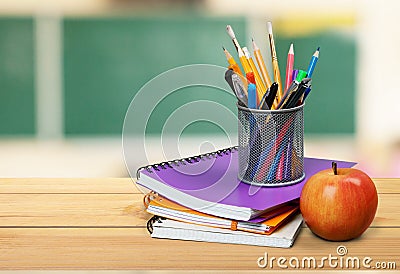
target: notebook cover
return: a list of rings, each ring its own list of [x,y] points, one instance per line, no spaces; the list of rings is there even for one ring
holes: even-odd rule
[[[300,197],[301,191],[306,181],[313,175],[319,171],[331,168],[331,162],[335,160],[311,158],[304,158],[304,165],[305,179],[297,184],[278,187],[265,187],[253,186],[242,182],[237,178],[238,170],[238,151],[233,150],[218,154],[209,158],[193,159],[185,164],[180,163],[179,166],[159,166],[155,168],[141,170],[140,173],[165,184],[174,189],[203,200],[213,203],[217,203],[259,210],[264,210],[282,204]],[[353,166],[357,163],[336,160],[338,168],[348,168]],[[139,179],[138,184],[145,186]],[[164,192],[159,194],[167,196]]]

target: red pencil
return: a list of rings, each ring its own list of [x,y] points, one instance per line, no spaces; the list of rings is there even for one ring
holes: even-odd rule
[[[289,50],[287,59],[286,74],[285,85],[283,93],[284,92],[288,89],[292,81],[293,70],[294,62],[294,54],[293,43],[291,43]]]

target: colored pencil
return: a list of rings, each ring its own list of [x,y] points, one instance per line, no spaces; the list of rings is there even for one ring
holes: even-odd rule
[[[286,77],[284,91],[286,91],[290,85],[292,81],[293,74],[294,60],[294,52],[293,43],[291,43],[288,54],[287,58],[286,73]]]
[[[307,77],[310,78],[311,78],[317,62],[319,57],[320,48],[319,46],[313,55],[310,62],[307,72]]]

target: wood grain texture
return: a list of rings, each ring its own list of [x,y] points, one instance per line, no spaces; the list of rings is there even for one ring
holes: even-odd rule
[[[370,228],[361,238],[348,242],[342,243],[328,242],[316,237],[307,229],[303,228],[295,244],[291,249],[271,248],[241,245],[155,239],[151,239],[144,228],[88,228],[84,229],[74,228],[36,228],[28,229],[24,228],[10,229],[2,228],[0,232],[0,253],[1,269],[165,269],[226,269],[237,270],[241,269],[258,270],[257,259],[266,252],[271,256],[299,257],[312,256],[319,258],[330,255],[337,256],[336,249],[341,244],[346,246],[348,250],[348,256],[371,257],[376,261],[395,261],[399,266],[399,238],[400,228]]]
[[[295,245],[290,249],[269,248],[252,246],[152,239],[145,228],[146,221],[151,216],[144,211],[141,193],[129,178],[75,179],[0,179],[0,270],[55,269],[163,269],[177,270],[182,269],[222,270],[258,270],[256,260],[266,252],[273,257],[313,256],[319,259],[330,254],[336,255],[336,248],[341,244],[347,247],[349,256],[371,256],[374,261],[394,262],[400,268],[400,179],[374,179],[379,193],[379,203],[376,217],[371,226],[362,237],[348,242],[328,242],[313,235],[308,228],[303,227]]]
[[[17,178],[0,178],[0,193],[71,193],[121,193],[125,194],[130,193],[134,193],[141,194],[142,192],[137,188],[135,183],[136,179],[126,178]],[[391,178],[385,179],[373,179],[377,189],[378,193],[400,193],[400,179]]]

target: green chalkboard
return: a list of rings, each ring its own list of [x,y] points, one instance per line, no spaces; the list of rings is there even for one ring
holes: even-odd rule
[[[332,31],[328,31],[321,33],[317,33],[303,37],[282,37],[277,35],[276,40],[277,52],[281,67],[282,79],[285,79],[285,71],[287,52],[292,41],[295,46],[295,67],[299,69],[307,70],[312,55],[318,46],[320,46],[320,57],[313,75],[312,90],[306,102],[305,113],[305,133],[327,134],[343,134],[354,133],[355,129],[355,77],[356,63],[355,65],[356,46],[354,37],[336,32]]]
[[[64,18],[64,79],[65,131],[66,135],[115,134],[121,133],[125,113],[131,100],[144,84],[162,72],[179,66],[199,63],[226,66],[226,61],[221,49],[222,44],[234,54],[234,49],[230,40],[225,31],[226,23],[233,25],[239,41],[249,41],[250,34],[246,36],[246,22],[244,18],[213,18],[196,15],[191,17],[159,18]],[[275,36],[282,77],[284,79],[286,56],[290,42],[295,42],[295,67],[306,69],[310,59],[317,46],[321,46],[321,54],[313,78],[313,88],[305,109],[305,133],[323,134],[328,133],[354,133],[355,60],[356,47],[354,38],[334,31],[327,31],[296,37],[284,37],[277,32]],[[175,110],[187,103],[200,100],[215,101],[235,112],[235,105],[232,97],[211,88],[199,87],[192,87],[175,93],[163,101],[153,110],[147,125],[146,132],[152,134],[160,134],[165,123]],[[204,121],[198,121],[186,128],[188,133],[220,133],[221,129]]]
[[[225,31],[227,22],[234,25],[238,37],[244,40],[246,24],[244,18],[212,18],[195,15],[182,17],[164,18],[64,18],[64,75],[65,133],[69,136],[73,135],[108,134],[121,134],[125,113],[132,98],[145,83],[162,72],[179,66],[193,64],[215,64],[226,66],[226,61],[221,48],[223,43],[231,43]],[[235,102],[233,97],[212,88],[191,87],[183,93],[179,91],[159,104],[152,114],[150,118],[146,129],[148,133],[160,133],[165,122],[174,110],[191,101],[198,100],[211,100],[222,104],[235,111]],[[200,120],[196,126],[189,125],[186,130],[191,133],[219,133],[221,129]]]
[[[0,134],[7,135],[31,135],[35,133],[35,124],[34,120],[35,116],[34,87],[34,50],[33,27],[33,22],[32,18],[3,18],[0,18],[0,122]]]

